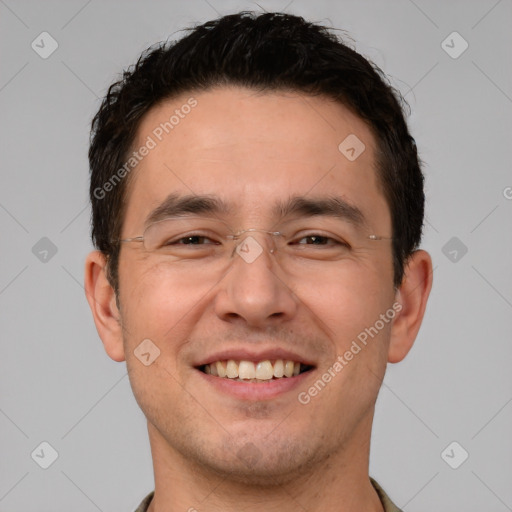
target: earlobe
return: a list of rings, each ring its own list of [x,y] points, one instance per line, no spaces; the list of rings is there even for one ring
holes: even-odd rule
[[[85,277],[84,282],[87,300],[91,309],[96,327],[105,349],[108,355],[115,361],[120,362],[125,360],[122,332],[119,311],[117,307],[115,293],[107,278],[106,271],[106,256],[99,251],[93,251],[88,255],[85,265]]]
[[[412,254],[407,262],[403,281],[396,293],[395,301],[402,306],[393,322],[387,362],[394,363],[401,361],[407,354],[412,347],[417,335],[423,319],[432,284],[432,263],[430,255],[425,250],[417,250]]]

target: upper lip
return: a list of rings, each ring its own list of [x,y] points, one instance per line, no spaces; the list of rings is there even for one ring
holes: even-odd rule
[[[315,366],[315,363],[310,359],[294,352],[280,348],[275,347],[261,350],[251,350],[247,348],[235,348],[218,351],[201,359],[195,366],[201,366],[219,361],[228,360],[232,360],[239,361],[243,360],[257,362],[267,360],[275,361],[276,360],[288,360],[304,364],[310,366]]]

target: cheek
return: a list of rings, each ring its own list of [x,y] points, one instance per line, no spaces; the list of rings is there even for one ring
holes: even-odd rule
[[[381,313],[385,313],[391,306],[394,295],[392,279],[391,262],[383,259],[378,265],[368,259],[367,261],[347,262],[338,268],[334,267],[324,274],[311,272],[311,278],[298,280],[290,287],[299,299],[328,328],[330,337],[338,338],[346,340],[355,336],[367,327],[374,324]]]
[[[153,340],[163,352],[174,353],[178,351],[181,344],[185,343],[190,330],[197,321],[208,289],[207,285],[191,287],[186,276],[182,273],[170,272],[166,265],[152,265],[145,261],[126,261],[120,271],[120,294],[122,318],[125,329],[125,340],[131,347],[146,338]],[[171,365],[175,366],[176,362]]]

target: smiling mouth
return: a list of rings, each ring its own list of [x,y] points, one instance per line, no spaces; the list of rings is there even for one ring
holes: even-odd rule
[[[217,361],[197,367],[202,372],[216,377],[238,381],[252,383],[263,383],[275,380],[295,377],[301,374],[312,370],[313,366],[308,365],[290,360],[265,360],[256,362],[244,360],[237,361],[232,359],[228,360]]]

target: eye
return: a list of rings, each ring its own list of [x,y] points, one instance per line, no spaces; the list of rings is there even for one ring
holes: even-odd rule
[[[344,242],[325,235],[317,234],[309,234],[297,239],[297,244],[302,246],[306,245],[323,246],[341,246],[350,247],[349,244]]]
[[[197,234],[191,234],[173,241],[170,240],[164,244],[167,245],[202,245],[217,244],[219,243],[210,238],[206,236]]]
[[[309,235],[299,240],[298,244],[317,245],[327,245],[331,239],[327,237],[320,235]]]

